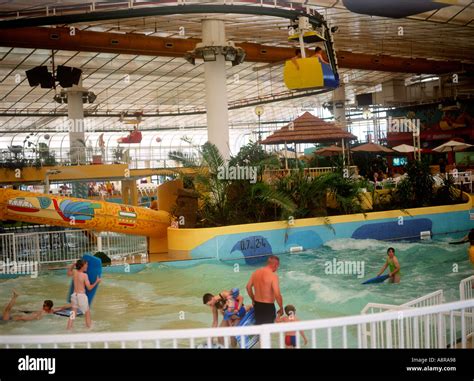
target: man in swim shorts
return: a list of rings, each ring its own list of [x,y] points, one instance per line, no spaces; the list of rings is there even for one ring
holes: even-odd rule
[[[377,276],[380,276],[385,271],[388,266],[390,271],[389,274],[390,279],[389,282],[392,283],[400,283],[401,272],[400,271],[400,265],[396,256],[395,255],[395,249],[390,247],[387,251],[387,255],[388,257],[385,264],[384,265],[380,271]]]
[[[2,315],[2,321],[25,321],[40,320],[43,316],[47,314],[51,314],[64,309],[71,307],[69,305],[63,306],[59,308],[53,309],[53,301],[49,300],[44,300],[42,310],[36,311],[30,313],[18,315],[12,315],[11,311],[14,306],[19,295],[14,289],[12,292],[12,297],[10,301],[5,308]]]
[[[73,277],[74,291],[71,296],[72,310],[71,316],[68,320],[67,329],[71,329],[79,308],[84,313],[86,325],[89,329],[91,326],[91,317],[88,300],[85,290],[86,287],[90,291],[100,283],[101,279],[97,277],[96,281],[91,285],[87,274],[86,273],[88,265],[87,261],[80,259],[76,263],[71,265],[68,270],[67,275]]]
[[[267,258],[269,259],[266,266],[255,271],[251,276],[247,286],[247,291],[253,302],[256,322],[257,325],[274,323],[276,316],[274,301],[276,300],[280,308],[277,313],[280,317],[283,313],[283,303],[282,296],[280,292],[279,279],[276,273],[279,267],[279,257],[272,255]]]

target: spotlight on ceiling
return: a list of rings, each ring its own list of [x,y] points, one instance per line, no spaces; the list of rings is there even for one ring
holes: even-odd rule
[[[245,51],[241,48],[236,48],[237,52],[235,60],[232,61],[232,66],[235,66],[243,63],[245,59],[246,55]]]
[[[202,48],[202,57],[205,62],[209,62],[216,61],[216,50],[212,47]]]
[[[338,31],[339,27],[337,26],[333,26],[335,27],[331,27],[331,33],[336,33]]]
[[[194,54],[195,53],[189,52],[184,55],[184,59],[188,62],[193,65],[195,65],[195,60],[196,58]]]
[[[67,94],[64,92],[59,93],[55,94],[53,98],[54,100],[55,101],[60,104],[67,103]]]
[[[63,88],[68,88],[74,85],[78,85],[80,81],[82,73],[82,70],[77,68],[59,65],[57,69],[56,75],[56,79]]]
[[[236,48],[229,46],[225,46],[222,51],[226,61],[230,61],[232,62],[236,60],[237,56],[237,52]]]
[[[49,89],[55,87],[54,79],[52,73],[49,72],[47,66],[38,66],[34,68],[26,71],[25,73],[27,77],[30,86],[33,87],[40,85],[41,88],[45,88]]]
[[[83,91],[82,94],[82,102],[85,103],[93,103],[96,99],[97,98],[96,94],[90,91]],[[60,91],[62,92],[56,94],[53,98],[57,103],[63,104],[67,104],[68,102],[68,93],[65,91]]]
[[[83,103],[88,103],[93,104],[97,97],[96,94],[90,91],[86,92],[88,93],[83,93]]]

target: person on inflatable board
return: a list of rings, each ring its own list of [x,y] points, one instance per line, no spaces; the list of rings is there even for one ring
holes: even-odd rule
[[[74,264],[73,264],[68,268],[67,275],[73,278],[74,289],[71,296],[72,312],[71,316],[68,320],[67,329],[71,329],[76,316],[78,308],[84,313],[86,326],[90,328],[92,323],[88,300],[85,289],[86,287],[90,291],[100,283],[101,279],[97,277],[96,281],[91,285],[87,274],[86,273],[88,265],[87,261],[80,259]]]
[[[223,310],[224,314],[223,320],[229,320],[232,327],[238,324],[240,320],[244,317],[248,310],[243,304],[243,296],[241,296],[238,288],[233,288],[230,292],[232,293],[228,298]]]
[[[203,304],[208,305],[211,309],[213,317],[212,328],[219,326],[218,318],[218,312],[220,311],[223,316],[223,319],[220,326],[223,327],[236,325],[245,314],[250,307],[247,309],[243,304],[243,297],[241,296],[238,288],[234,288],[230,290],[224,290],[215,296],[210,293],[203,294]]]
[[[40,320],[44,315],[48,314],[52,314],[65,309],[70,308],[70,305],[66,305],[58,308],[53,308],[53,300],[44,300],[42,310],[36,311],[26,314],[16,315],[12,315],[11,311],[16,302],[16,300],[20,294],[14,290],[12,290],[12,297],[10,301],[5,308],[2,315],[2,321],[27,321]]]
[[[284,309],[286,316],[277,317],[275,323],[286,323],[300,321],[296,316],[296,308],[292,305],[287,305]],[[291,349],[296,348],[296,331],[289,331],[285,333],[285,344],[286,348]],[[308,341],[303,331],[299,331],[304,341],[304,345],[307,345]]]
[[[280,264],[279,257],[272,255],[268,257],[266,266],[255,271],[251,276],[247,285],[247,290],[248,294],[252,300],[254,308],[256,325],[274,323],[277,313],[279,317],[283,314],[283,301],[279,285],[279,279],[276,273]],[[274,301],[276,300],[280,308],[279,308],[278,312],[275,311]]]
[[[401,274],[399,261],[395,255],[395,249],[391,247],[387,249],[387,253],[388,257],[386,261],[386,262],[380,271],[377,275],[378,276],[382,275],[388,266],[390,271],[389,274],[390,279],[389,282],[392,283],[400,283]]]
[[[223,316],[223,319],[220,325],[222,327],[228,327],[237,325],[251,307],[246,308],[243,304],[243,298],[240,294],[238,288],[234,288],[230,290],[224,290],[215,296],[210,293],[203,294],[203,304],[208,305],[211,309],[213,318],[212,327],[213,329],[219,325],[218,316],[220,311]],[[220,336],[218,339],[218,343],[222,345],[224,344],[224,339]],[[231,341],[231,345],[236,347],[236,340],[232,336]]]
[[[321,62],[329,65],[329,62],[327,62],[323,55],[323,50],[319,47],[317,47],[316,46],[314,55],[311,57],[317,57],[320,61]]]

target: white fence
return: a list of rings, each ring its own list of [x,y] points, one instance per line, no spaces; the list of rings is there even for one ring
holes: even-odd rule
[[[474,275],[464,279],[460,282],[459,290],[460,288],[460,300],[474,299],[474,287],[473,289],[474,283]]]
[[[474,275],[464,279],[460,283],[459,290],[460,288],[460,300],[465,300],[474,299]],[[470,314],[470,316],[466,318],[467,330],[466,334],[471,337],[474,335],[474,319],[472,315],[474,313],[474,309],[469,309],[465,310]]]
[[[299,168],[284,169],[270,170],[268,169],[264,171],[264,176],[275,177],[279,178],[290,175],[293,172],[298,172],[303,170],[305,174],[313,178],[319,176],[323,174],[334,172],[336,169],[336,167],[315,167],[311,168],[297,169]],[[349,170],[348,171],[349,176],[351,176],[358,173],[358,170],[357,166],[349,166],[344,168]]]
[[[388,339],[393,336],[395,340],[390,343],[396,347],[400,347],[403,343],[398,342],[396,338],[400,338],[409,343],[415,340],[420,341],[421,336],[428,337],[429,340],[433,340],[436,346],[440,339],[437,334],[439,321],[433,317],[428,317],[418,325],[418,331],[414,330],[416,326],[410,326],[408,322],[405,322],[405,326],[398,321],[389,324],[382,322],[375,324],[364,324],[362,328],[362,339],[364,343],[364,347],[377,348],[384,347]],[[443,290],[438,290],[400,305],[396,305],[373,303],[368,303],[361,312],[363,314],[369,314],[378,313],[386,311],[399,311],[398,314],[404,314],[404,310],[408,308],[416,308],[440,305],[444,301]],[[426,345],[431,345],[424,340],[419,347],[424,349]],[[440,342],[445,343],[445,338]]]
[[[336,318],[267,325],[240,327],[123,332],[55,335],[16,335],[0,336],[0,346],[7,348],[163,348],[195,348],[204,345],[210,347],[214,339],[222,338],[224,347],[229,348],[232,344],[232,338],[240,337],[243,349],[248,336],[259,335],[260,348],[284,348],[285,332],[297,331],[296,347],[303,346],[298,332],[304,331],[308,336],[310,348],[446,348],[467,347],[466,326],[466,310],[474,308],[474,299],[420,308],[409,308],[404,310]],[[362,337],[363,326],[381,324],[388,327],[399,326],[398,330],[385,330],[386,337],[382,345],[377,346],[375,341],[369,344],[365,343]],[[430,320],[438,322],[435,331],[428,329]],[[456,332],[461,332],[458,346]],[[412,336],[407,336],[409,332],[413,332]]]
[[[400,305],[396,305],[375,303],[368,303],[361,312],[362,314],[366,314],[382,312],[390,310],[398,310],[403,309],[406,307],[410,307],[414,308],[419,307],[423,307],[441,304],[444,300],[443,290],[438,290]]]
[[[109,256],[116,259],[136,255],[147,254],[147,246],[146,237],[121,234],[107,232],[96,234],[88,230],[83,230],[75,229],[73,230],[63,230],[44,232],[5,234],[0,235],[0,260],[21,261],[36,261],[42,264],[47,264],[72,261],[81,257],[86,252],[91,252],[102,251]]]

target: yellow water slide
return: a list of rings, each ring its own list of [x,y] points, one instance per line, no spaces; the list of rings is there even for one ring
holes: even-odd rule
[[[65,227],[87,229],[97,231],[107,231],[149,237],[149,254],[158,254],[167,252],[167,229],[170,224],[170,214],[164,210],[157,211],[146,208],[107,202],[20,191],[9,189],[0,189],[0,220],[11,220]]]

